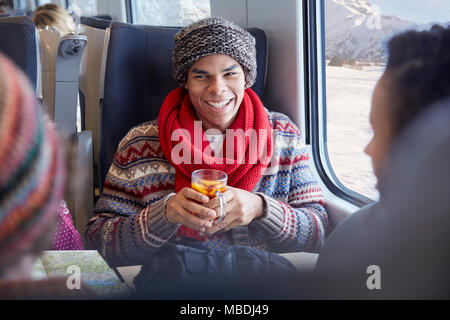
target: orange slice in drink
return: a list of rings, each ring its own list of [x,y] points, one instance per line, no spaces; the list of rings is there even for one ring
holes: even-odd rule
[[[211,180],[200,180],[200,181],[193,183],[192,183],[191,187],[195,190],[205,195],[206,195],[211,199],[215,197],[215,192],[219,190],[219,191],[223,193],[226,189],[226,186],[221,182],[219,182]]]

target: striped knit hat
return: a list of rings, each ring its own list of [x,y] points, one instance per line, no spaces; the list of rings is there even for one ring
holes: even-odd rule
[[[54,128],[44,113],[43,109],[39,106],[26,76],[4,56],[0,54],[0,272],[6,267],[14,264],[20,256],[28,252],[33,252],[51,238],[57,215],[57,206],[62,196],[65,177],[65,169],[63,165],[63,157]]]
[[[175,46],[172,58],[174,79],[181,87],[186,83],[188,70],[196,60],[202,57],[215,54],[225,54],[230,56],[241,64],[245,74],[246,88],[251,87],[255,81],[257,72],[255,38],[248,32],[233,23],[222,18],[214,17],[201,20],[185,27],[175,35]]]

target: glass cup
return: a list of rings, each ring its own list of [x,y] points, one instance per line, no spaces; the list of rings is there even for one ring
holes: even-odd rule
[[[223,194],[226,190],[227,178],[228,178],[227,174],[222,171],[218,170],[210,169],[202,169],[194,171],[192,174],[191,185],[193,189],[207,196],[211,199],[218,196],[220,205],[219,216],[215,220],[215,222],[219,223],[223,221],[225,214],[225,201],[223,198]]]

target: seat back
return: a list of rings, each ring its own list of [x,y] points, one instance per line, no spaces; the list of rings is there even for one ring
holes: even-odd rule
[[[104,88],[104,98],[101,105],[100,143],[99,167],[101,188],[119,142],[131,128],[141,123],[157,118],[161,104],[169,92],[177,87],[172,75],[172,53],[174,46],[174,36],[181,29],[177,27],[138,26],[118,22],[112,22],[106,64]],[[256,39],[258,73],[253,89],[262,99],[265,79],[267,52],[267,42],[265,34],[262,30],[255,28],[247,29]]]
[[[81,17],[81,23],[82,33],[87,36],[88,42],[81,64],[79,82],[80,88],[81,130],[88,130],[92,131],[92,135],[94,146],[94,162],[98,164],[99,142],[99,128],[101,88],[101,75],[104,75],[104,70],[101,69],[104,67],[103,59],[105,59],[104,49],[107,45],[105,42],[106,35],[110,26],[110,21],[89,17]]]
[[[23,70],[30,80],[34,88],[37,88],[38,58],[38,50],[36,38],[36,29],[32,20],[26,16],[14,16],[12,17],[0,17],[0,51],[12,60],[19,67]]]

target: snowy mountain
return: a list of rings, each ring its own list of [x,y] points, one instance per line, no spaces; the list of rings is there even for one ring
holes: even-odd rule
[[[369,1],[365,0],[325,0],[325,24],[326,46],[326,58],[330,59],[336,56],[346,59],[354,59],[358,61],[375,62],[384,62],[386,58],[386,54],[384,51],[384,41],[388,40],[392,35],[400,31],[416,26],[416,24],[410,21],[403,20],[395,16],[382,14],[378,7],[371,5]]]

